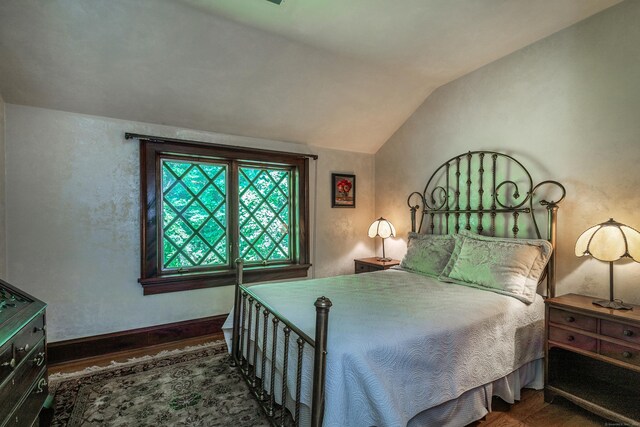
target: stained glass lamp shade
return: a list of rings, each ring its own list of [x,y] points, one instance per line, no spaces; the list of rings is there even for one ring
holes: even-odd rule
[[[369,228],[368,233],[369,238],[382,237],[382,243],[383,257],[377,259],[380,261],[391,261],[391,259],[386,257],[385,252],[385,248],[384,244],[386,238],[393,236],[394,238],[396,235],[396,231],[393,225],[389,221],[382,217],[374,221]]]
[[[614,299],[613,284],[613,262],[625,257],[629,258],[640,263],[640,232],[630,227],[620,223],[611,218],[609,221],[594,226],[583,232],[576,242],[575,251],[576,256],[582,256],[589,255],[599,260],[609,262],[610,268],[610,300],[603,300],[593,301],[594,304],[613,309],[631,309],[632,307],[619,300]]]

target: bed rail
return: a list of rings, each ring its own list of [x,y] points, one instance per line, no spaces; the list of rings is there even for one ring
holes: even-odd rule
[[[243,285],[243,261],[240,257],[236,262],[236,278],[232,342],[232,365],[239,367],[240,372],[273,426],[288,426],[287,408],[289,367],[291,333],[298,337],[296,341],[297,347],[294,410],[293,418],[296,426],[300,426],[300,418],[302,383],[303,353],[306,345],[314,349],[311,410],[311,427],[322,427],[324,411],[325,375],[326,366],[328,319],[332,302],[323,296],[315,300],[316,314],[315,338],[313,339],[267,303],[262,300],[248,287]],[[282,350],[281,390],[275,390],[277,360],[279,360],[278,335],[281,331],[284,335],[284,344]],[[267,351],[271,351],[270,370],[267,381]],[[267,348],[268,344],[269,318],[271,318],[271,349]],[[261,332],[262,339],[261,357],[257,357]],[[276,392],[279,392],[280,404],[276,403]]]

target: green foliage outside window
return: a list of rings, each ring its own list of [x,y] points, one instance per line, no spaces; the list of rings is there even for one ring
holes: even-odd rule
[[[227,195],[228,173],[226,164],[168,160],[162,162],[162,265],[164,270],[225,266],[229,263],[229,248]],[[291,257],[290,241],[291,207],[291,172],[285,169],[252,167],[239,167],[238,192],[239,254],[249,264],[289,261]]]
[[[290,172],[285,170],[245,167],[239,167],[239,227],[240,231],[239,252],[241,257],[248,263],[278,261],[288,260],[290,256],[289,226],[290,222]]]
[[[227,170],[226,165],[164,160],[162,164],[162,190],[163,198],[162,211],[163,235],[162,244],[164,269],[178,269],[183,268],[227,265],[229,257],[227,238],[227,220],[226,197]]]

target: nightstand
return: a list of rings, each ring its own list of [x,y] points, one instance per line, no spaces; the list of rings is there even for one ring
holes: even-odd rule
[[[591,303],[595,298],[573,294],[569,294],[546,300],[545,390],[545,401],[550,402],[557,396],[561,396],[590,411],[609,419],[629,425],[640,426],[640,306],[635,305],[632,310],[615,310],[596,306]]]
[[[389,268],[400,264],[400,260],[379,261],[377,257],[373,257],[369,258],[356,259],[354,260],[355,266],[355,272],[356,274],[360,273],[376,271],[389,269]]]

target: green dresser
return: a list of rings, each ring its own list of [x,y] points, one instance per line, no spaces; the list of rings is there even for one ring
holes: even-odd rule
[[[46,323],[45,314],[46,304],[1,280],[0,281],[0,426],[32,426],[38,421],[40,412],[48,395],[47,363],[46,352]]]

